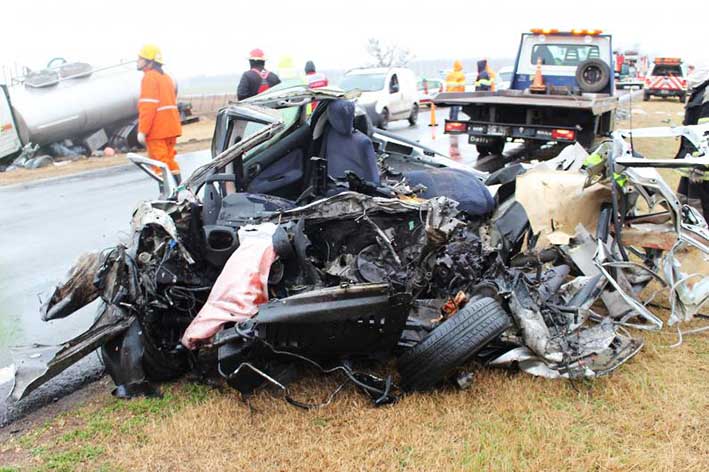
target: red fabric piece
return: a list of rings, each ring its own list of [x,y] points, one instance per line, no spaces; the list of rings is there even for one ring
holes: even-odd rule
[[[258,312],[258,305],[268,302],[268,279],[270,268],[276,257],[271,237],[276,226],[270,223],[254,227],[250,230],[243,228],[239,231],[240,246],[230,257],[216,281],[205,304],[197,316],[188,327],[180,341],[189,349],[195,349],[201,345],[209,342],[214,335],[221,330],[225,323],[243,321],[252,317]]]

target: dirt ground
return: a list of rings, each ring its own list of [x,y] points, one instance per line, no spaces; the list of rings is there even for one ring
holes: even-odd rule
[[[680,348],[669,347],[676,341],[676,332],[668,327],[661,333],[632,332],[646,341],[641,353],[610,376],[586,382],[547,380],[504,369],[480,369],[471,388],[461,391],[451,388],[404,397],[395,405],[375,409],[361,392],[348,385],[329,406],[307,412],[286,404],[278,393],[262,391],[245,402],[236,391],[186,381],[163,385],[164,398],[120,401],[110,396],[111,383],[106,378],[0,431],[0,471],[30,470],[173,471],[216,470],[502,470],[614,470],[709,471],[709,422],[705,419],[709,408],[709,345],[706,334],[688,337]],[[646,113],[634,113],[633,126],[662,125],[665,118],[681,123],[681,105],[675,102],[654,101],[637,105]],[[311,373],[293,387],[293,395],[299,400],[316,401],[324,399],[342,380]],[[672,155],[678,143],[650,144],[645,151]],[[667,310],[652,309],[666,321]],[[692,322],[686,329],[698,327],[707,320]]]
[[[131,165],[127,160],[124,153],[109,157],[91,157],[75,161],[63,161],[52,166],[38,169],[19,169],[9,172],[0,172],[0,186],[16,184],[54,177],[71,175],[94,170],[119,166]],[[194,151],[209,148],[214,128],[214,117],[202,117],[199,122],[183,126],[183,135],[179,137],[176,148],[178,153]]]

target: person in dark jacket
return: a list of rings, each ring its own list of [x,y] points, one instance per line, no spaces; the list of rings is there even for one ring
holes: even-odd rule
[[[262,50],[257,48],[251,51],[249,57],[250,70],[242,74],[237,90],[237,99],[242,100],[256,95],[265,91],[281,82],[280,78],[276,74],[265,69],[266,56]]]
[[[709,68],[703,68],[694,71],[688,78],[688,87],[690,91],[690,96],[687,102],[683,125],[709,124]],[[705,220],[709,221],[709,173],[696,170],[691,172],[690,177],[682,177],[677,191],[680,201],[698,209],[703,215]],[[680,146],[676,158],[683,158],[688,154],[692,154],[698,151],[689,141],[682,137]]]
[[[486,58],[477,62],[478,75],[475,84],[475,91],[491,91],[493,88],[493,83],[492,78],[490,74]]]
[[[316,71],[316,68],[313,61],[307,61],[305,67],[306,81],[309,88],[314,89],[328,86],[328,80],[325,74]]]

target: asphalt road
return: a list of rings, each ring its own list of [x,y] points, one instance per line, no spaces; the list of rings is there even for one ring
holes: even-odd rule
[[[61,280],[80,254],[87,251],[104,249],[126,239],[132,212],[138,202],[155,198],[158,193],[157,184],[135,167],[119,167],[76,176],[0,188],[0,303],[0,425],[39,403],[60,395],[98,376],[102,368],[96,355],[88,356],[81,364],[59,376],[44,388],[17,404],[5,405],[4,399],[11,386],[12,375],[10,346],[35,343],[46,344],[59,344],[77,335],[89,326],[93,319],[95,304],[90,305],[66,319],[49,322],[41,321],[39,311],[41,300],[46,299],[56,283]],[[208,159],[208,152],[201,152],[177,157],[186,174]]]

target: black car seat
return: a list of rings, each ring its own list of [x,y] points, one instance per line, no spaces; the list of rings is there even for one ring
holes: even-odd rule
[[[346,100],[336,100],[329,104],[327,111],[327,124],[323,136],[321,154],[327,161],[328,175],[336,180],[346,180],[346,171],[352,171],[363,180],[376,185],[380,185],[380,176],[373,144],[370,138],[365,134],[355,129],[354,124],[355,107],[354,103]]]

